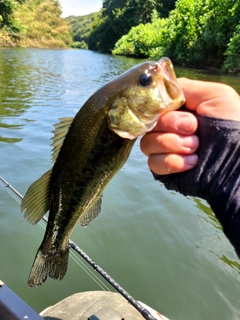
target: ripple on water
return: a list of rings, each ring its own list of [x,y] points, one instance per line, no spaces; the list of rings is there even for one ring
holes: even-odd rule
[[[154,180],[147,166],[147,158],[140,152],[138,140],[127,162],[122,169],[109,184],[104,192],[102,210],[98,218],[86,228],[75,227],[73,239],[82,248],[129,292],[138,299],[157,309],[171,319],[196,320],[208,319],[229,320],[240,318],[239,298],[240,294],[239,277],[239,261],[207,204],[199,199],[186,198],[176,193],[167,191],[160,183]],[[0,143],[1,161],[0,174],[18,190],[24,194],[30,184],[51,167],[51,141],[53,126],[62,117],[72,117],[92,93],[101,86],[139,61],[122,57],[116,57],[83,50],[10,49],[0,49]],[[1,279],[24,300],[39,311],[65,297],[76,292],[86,290],[98,290],[99,288],[79,267],[74,261],[70,260],[68,274],[62,282],[49,280],[42,287],[30,292],[26,285],[27,279],[37,248],[42,240],[43,230],[37,226],[31,226],[26,223],[21,215],[19,206],[4,190],[0,188],[0,220]],[[216,81],[225,81],[240,91],[240,85],[235,78],[206,74],[199,71],[177,68],[177,75]]]

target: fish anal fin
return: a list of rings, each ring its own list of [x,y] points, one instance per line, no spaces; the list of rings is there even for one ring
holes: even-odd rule
[[[44,215],[49,209],[48,206],[48,189],[50,177],[51,177],[52,169],[48,171],[32,184],[28,189],[22,201],[21,206],[21,211],[24,212],[24,217],[28,222],[32,224],[36,224]]]
[[[71,126],[73,119],[74,118],[71,117],[67,118],[59,118],[60,122],[54,125],[54,131],[53,129],[54,135],[52,139],[53,140],[52,147],[53,145],[52,154],[52,162],[55,162],[57,158],[62,145],[70,126]]]
[[[91,208],[80,217],[79,221],[81,225],[81,226],[85,227],[86,226],[97,217],[101,210],[101,205],[102,201],[101,198],[103,197],[99,197],[95,202]]]

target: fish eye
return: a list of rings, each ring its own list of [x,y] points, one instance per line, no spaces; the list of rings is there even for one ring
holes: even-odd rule
[[[146,73],[144,73],[140,75],[139,80],[139,84],[142,86],[147,86],[151,84],[152,80],[152,76]]]

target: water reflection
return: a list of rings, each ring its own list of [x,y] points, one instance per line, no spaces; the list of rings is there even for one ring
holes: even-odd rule
[[[220,255],[218,252],[224,251],[224,248],[220,248],[220,250],[215,250],[220,244],[219,239],[224,237],[224,241],[228,242],[223,234],[222,227],[209,206],[205,201],[197,198],[192,198],[196,205],[199,209],[206,214],[201,216],[201,218],[212,225],[216,229],[216,233],[215,232],[214,239],[207,237],[203,240],[200,246],[198,244],[196,247],[200,252],[204,252],[204,255],[209,257],[207,258],[215,264],[216,258],[218,262],[223,263],[223,268],[229,273],[229,267],[240,274],[240,263],[236,261],[236,255],[234,251],[228,252],[229,257],[226,254]],[[206,250],[207,248],[206,242],[215,242],[214,249],[210,248],[210,250]],[[228,243],[229,247],[232,246]],[[217,230],[221,230],[219,233]],[[203,242],[206,244],[203,246]]]
[[[18,131],[22,129],[26,120],[35,121],[36,117],[28,119],[21,117],[31,107],[35,109],[44,107],[51,108],[61,107],[62,103],[75,109],[68,115],[72,116],[88,98],[92,94],[101,86],[127,69],[136,64],[136,59],[129,59],[104,55],[94,52],[87,52],[87,55],[84,50],[51,50],[29,49],[0,49],[0,141],[5,142],[16,142],[21,141]]]
[[[240,275],[240,263],[237,262],[228,258],[224,255],[223,254],[220,258],[219,256],[219,259],[228,265],[232,268],[235,269]]]
[[[19,117],[25,112],[25,110],[31,106],[31,99],[34,93],[34,89],[31,71],[37,75],[38,74],[37,70],[32,70],[33,67],[27,54],[23,60],[22,50],[13,49],[4,49],[0,51],[0,84],[1,82],[0,91],[0,141],[5,142],[16,142],[21,141],[21,138],[17,137],[11,137],[12,134],[14,136],[14,132],[9,132],[12,130],[19,130],[23,127],[24,123]]]
[[[154,181],[148,169],[146,159],[140,151],[139,143],[136,143],[131,156],[121,172],[113,179],[105,191],[102,211],[97,221],[84,230],[77,226],[72,239],[77,243],[124,287],[135,297],[162,311],[169,319],[199,320],[204,318],[230,320],[240,318],[239,304],[239,263],[233,249],[224,235],[218,222],[208,205],[200,199],[186,198],[174,192],[170,192]],[[1,174],[23,195],[31,183],[50,168],[51,141],[53,124],[58,122],[58,118],[73,116],[90,95],[108,81],[139,62],[139,60],[111,56],[83,50],[0,49],[0,130]],[[1,274],[4,281],[28,303],[38,311],[78,291],[89,290],[99,290],[74,262],[70,262],[68,275],[62,282],[50,281],[43,286],[30,292],[26,283],[32,261],[43,235],[41,228],[29,226],[20,214],[20,209],[4,190],[0,191],[0,217],[0,243],[1,259],[6,262],[1,264]],[[176,68],[179,76],[225,82],[233,86],[240,92],[240,78],[206,74],[199,70]],[[134,270],[129,277],[129,270]],[[138,284],[141,280],[141,291]]]
[[[205,216],[207,217],[202,217],[206,220],[205,221],[209,222],[216,228],[222,230],[222,228],[219,222],[215,216],[211,209],[207,203],[205,204],[202,199],[201,201],[199,198],[193,198],[193,199],[196,204],[197,208],[198,208],[207,215]]]
[[[240,93],[240,79],[239,75],[234,75],[236,76],[225,74],[218,72],[195,69],[179,67],[175,66],[175,70],[178,77],[185,77],[194,79],[199,80],[217,82],[219,82],[227,84],[231,86],[239,93]]]

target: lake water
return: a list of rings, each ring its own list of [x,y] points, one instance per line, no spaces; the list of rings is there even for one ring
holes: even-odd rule
[[[102,210],[98,218],[86,228],[76,227],[71,238],[96,262],[135,298],[158,310],[171,320],[215,320],[240,319],[240,265],[235,253],[223,234],[219,225],[210,209],[204,201],[167,191],[164,187],[154,180],[147,166],[147,158],[140,152],[138,140],[128,161],[107,187],[104,193]],[[94,91],[111,79],[140,61],[138,60],[101,54],[83,50],[4,49],[0,50],[0,174],[22,194],[26,193],[27,187],[51,167],[51,141],[53,126],[59,118],[74,116],[81,106]],[[43,237],[44,231],[39,225],[31,226],[24,219],[20,212],[19,204],[1,187],[0,192],[0,277],[9,287],[38,312],[66,297],[77,292],[101,289],[74,260],[70,259],[67,275],[62,281],[49,280],[40,288],[28,289],[27,280],[34,257]],[[214,75],[195,70],[176,68],[177,75],[200,79],[227,82],[240,92],[240,77]]]

